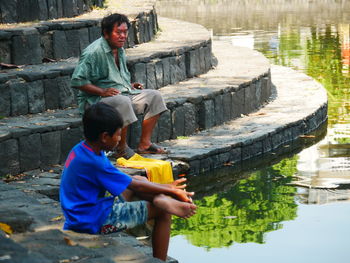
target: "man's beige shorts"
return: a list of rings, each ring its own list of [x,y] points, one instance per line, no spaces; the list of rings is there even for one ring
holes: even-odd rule
[[[115,96],[107,97],[102,98],[100,101],[109,105],[115,108],[122,115],[124,123],[124,127],[138,120],[137,119],[136,114],[144,114],[144,119],[148,119],[167,110],[167,108],[163,98],[158,90],[142,90],[140,94],[135,95],[125,96],[120,94]]]

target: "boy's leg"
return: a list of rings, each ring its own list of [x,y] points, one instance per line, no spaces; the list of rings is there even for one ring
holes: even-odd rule
[[[155,223],[152,236],[153,256],[160,259],[164,261],[166,260],[170,237],[171,215],[176,215],[180,217],[187,218],[195,214],[196,206],[193,204],[182,202],[171,198],[162,194],[155,196],[152,203],[148,203],[148,219],[155,219]]]

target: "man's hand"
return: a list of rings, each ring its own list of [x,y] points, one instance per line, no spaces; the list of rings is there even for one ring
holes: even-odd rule
[[[183,183],[188,180],[185,178],[180,178],[169,184],[172,188],[183,189],[188,185],[184,184]]]
[[[114,88],[106,88],[108,89],[103,89],[102,93],[101,94],[102,97],[108,97],[117,95],[121,92],[120,91]]]
[[[133,83],[131,84],[133,89],[143,89],[143,85],[140,83],[134,82],[136,83]]]

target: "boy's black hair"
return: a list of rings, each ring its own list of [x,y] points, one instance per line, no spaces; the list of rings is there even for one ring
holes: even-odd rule
[[[103,18],[101,22],[101,34],[103,37],[105,33],[108,34],[110,34],[111,33],[113,29],[115,24],[119,26],[120,25],[123,23],[126,23],[129,30],[130,26],[130,24],[129,19],[125,15],[117,13],[113,13],[115,14],[112,14]]]
[[[103,133],[103,132],[107,132],[111,137],[116,131],[116,130],[123,127],[123,121],[122,117],[118,111],[112,107],[104,103],[100,102],[90,106],[85,112],[83,116],[84,137],[88,140],[94,142],[99,139],[99,135]]]

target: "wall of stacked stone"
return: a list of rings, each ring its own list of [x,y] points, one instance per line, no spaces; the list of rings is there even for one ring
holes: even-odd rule
[[[100,23],[101,19],[92,19],[90,20],[58,21],[49,21],[41,22],[29,27],[19,27],[0,30],[0,62],[19,65],[30,64],[40,64],[47,58],[56,60],[79,56],[84,48],[92,42],[101,36]],[[132,47],[138,44],[145,43],[151,41],[158,30],[158,24],[155,9],[148,10],[150,11],[140,13],[135,20],[131,21],[131,25],[127,42],[125,47]]]
[[[236,163],[243,161],[269,153],[288,143],[297,140],[302,135],[307,134],[316,130],[326,123],[328,118],[327,111],[327,102],[313,113],[303,119],[291,123],[272,132],[257,136],[248,140],[233,145],[229,145],[225,148],[222,148],[212,152],[201,155],[197,155],[194,159],[187,159],[190,169],[189,174],[200,174],[216,168],[222,167],[229,162]]]
[[[198,95],[194,94],[188,98],[171,99],[166,101],[169,111],[162,114],[156,126],[152,136],[152,141],[159,142],[171,139],[175,139],[181,136],[188,136],[193,134],[199,130],[203,130],[220,125],[228,121],[239,117],[243,114],[247,114],[257,110],[269,100],[272,91],[270,71],[268,71],[252,80],[234,86],[230,86],[202,95]],[[136,139],[140,137],[142,117],[139,121],[131,125],[129,131],[129,145],[135,148],[139,142]],[[189,88],[189,93],[193,92]]]
[[[74,145],[82,139],[81,117],[66,121],[53,118],[49,126],[46,122],[42,127],[39,123],[24,127],[12,128],[10,133],[2,132],[0,131],[0,176],[5,176],[8,174],[18,174],[23,171],[27,171],[39,168],[43,168],[60,163],[64,162],[69,152]]]
[[[165,140],[177,138],[179,136],[188,136],[200,129],[206,129],[248,113],[254,111],[267,101],[271,94],[270,71],[254,80],[198,96],[187,99],[172,100],[166,101],[169,111],[162,114],[154,132],[152,140],[160,142]],[[21,172],[64,162],[69,151],[76,143],[82,139],[81,118],[74,109],[65,111],[53,116],[38,115],[37,119],[28,124],[23,124],[22,118],[18,122],[18,127],[14,123],[8,130],[0,128],[0,177],[9,174],[16,174]],[[225,152],[208,157],[208,164],[201,160],[194,160],[190,162],[192,169],[196,169],[208,167],[216,166],[233,157],[237,159],[246,150],[241,144],[238,148],[230,148]],[[250,154],[254,154],[257,146],[271,147],[280,143],[283,138],[276,136],[271,139],[265,139],[260,143],[245,146]],[[137,122],[131,125],[130,129],[129,144],[135,148],[137,144],[136,138],[140,136],[142,118]]]
[[[62,109],[76,105],[76,96],[77,90],[70,88],[70,77],[74,70],[77,59],[66,62],[50,63],[39,65],[35,65],[29,66],[20,71],[16,70],[3,71],[0,77],[0,116],[5,117],[39,113],[47,110]],[[192,49],[186,50],[184,49],[180,52],[170,52],[159,55],[157,58],[147,57],[130,57],[128,61],[128,66],[131,73],[132,81],[137,81],[144,84],[145,88],[150,89],[158,89],[169,84],[173,84],[186,79],[206,72],[212,67],[211,60],[211,41],[205,41]]]
[[[92,6],[102,7],[104,0],[24,0],[5,0],[0,2],[0,23],[14,23],[27,22],[39,20],[43,21],[45,20],[61,18],[66,17],[72,17],[77,16],[86,12],[90,10]]]

